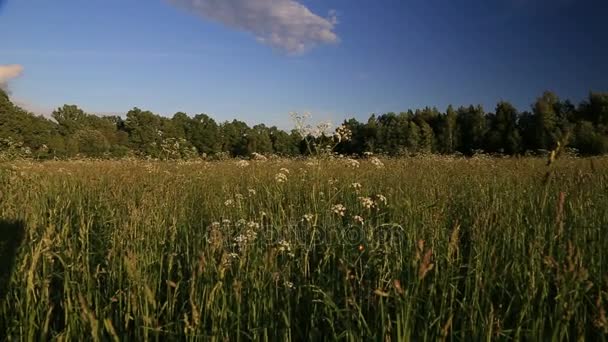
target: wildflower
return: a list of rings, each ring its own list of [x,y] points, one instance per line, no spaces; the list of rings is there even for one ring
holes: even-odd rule
[[[372,164],[378,168],[382,168],[384,167],[384,163],[379,159],[376,157],[372,157],[370,160]]]
[[[294,283],[289,281],[285,281],[284,285],[289,289],[294,289],[295,287]]]
[[[226,207],[230,207],[234,205],[234,201],[231,199],[227,199],[224,203],[224,204]]]
[[[344,216],[346,211],[346,207],[344,205],[340,204],[335,204],[337,205],[333,205],[331,209],[334,213],[342,217]]]
[[[244,199],[244,196],[242,194],[238,193],[234,195],[236,196],[234,197],[238,200],[236,201],[240,201]]]
[[[249,188],[248,191],[249,197],[255,196],[257,192],[256,191],[255,189]]]
[[[220,227],[220,223],[216,221],[217,222],[212,222],[210,226],[213,229],[218,229]]]
[[[315,215],[308,213],[310,214],[307,214],[303,215],[302,221],[311,222],[313,220],[314,216]]]
[[[367,209],[371,209],[375,207],[375,202],[369,197],[358,197],[359,200],[362,206]]]
[[[385,205],[387,204],[387,198],[384,196],[380,194],[376,194],[378,195],[375,195],[375,200],[376,204],[381,203]]]
[[[244,219],[239,219],[236,223],[237,226],[241,227],[246,225],[247,223],[248,222]]]
[[[238,259],[239,255],[238,254],[233,252],[234,253],[229,253],[228,256],[232,259]]]
[[[353,220],[358,223],[360,224],[364,224],[364,219],[360,216],[359,215],[355,215],[354,217],[353,215]]]
[[[338,141],[338,142],[343,141],[348,141],[350,140],[352,136],[352,132],[349,128],[344,125],[340,125],[342,126],[337,127],[335,131],[334,136]]]
[[[267,159],[267,157],[261,154],[254,152],[252,154],[252,159],[260,161],[266,161]]]
[[[285,240],[280,240],[278,243],[278,251],[283,254],[285,254],[291,257],[295,256],[294,255],[291,248],[291,244]]]
[[[357,193],[360,189],[361,191],[362,185],[360,183],[356,182],[351,184],[351,186]]]
[[[287,175],[283,173],[279,173],[275,175],[275,179],[277,183],[283,183],[287,181]]]
[[[250,163],[246,160],[240,160],[236,162],[236,165],[241,168],[244,168],[250,165]]]
[[[223,219],[222,222],[223,225],[226,226],[230,226],[231,222],[229,219]]]
[[[241,234],[240,234],[234,238],[234,245],[236,245],[239,249],[240,250],[244,249],[248,244],[254,241],[257,237],[257,233],[254,231],[250,229],[248,229],[248,230]]]
[[[260,224],[256,222],[252,221],[251,221],[247,223],[247,227],[251,229],[258,229],[260,226]]]
[[[351,158],[347,158],[345,161],[348,167],[354,168],[358,168],[360,165],[359,161],[356,160]]]

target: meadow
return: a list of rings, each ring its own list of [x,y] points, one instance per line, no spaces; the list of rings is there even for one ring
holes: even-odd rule
[[[465,158],[430,156],[410,158],[229,160],[184,162],[138,161],[17,161],[0,163],[0,256],[0,340],[91,340],[95,341],[190,340],[220,341],[269,340],[374,340],[381,341],[432,340],[608,340],[608,158],[562,158],[549,165],[541,158]]]

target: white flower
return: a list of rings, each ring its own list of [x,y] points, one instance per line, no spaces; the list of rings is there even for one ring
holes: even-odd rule
[[[267,157],[261,154],[254,152],[252,154],[252,158],[255,160],[262,161],[266,161],[267,159]]]
[[[294,289],[295,287],[294,283],[289,281],[285,281],[284,285],[286,285],[284,286],[290,289]]]
[[[349,128],[344,125],[340,125],[342,126],[337,127],[335,131],[334,137],[340,142],[341,141],[346,141],[350,140],[352,136],[352,132]]]
[[[248,191],[248,193],[250,197],[255,196],[257,192],[256,191],[255,189],[249,188]]]
[[[250,221],[249,223],[248,221],[247,227],[251,229],[258,229],[260,226],[260,224],[256,222],[252,221]]]
[[[378,168],[382,168],[384,167],[384,163],[379,159],[376,157],[372,157],[370,160],[372,164],[376,166]]]
[[[314,216],[315,215],[308,213],[310,214],[307,214],[303,215],[302,221],[311,222],[313,220]]]
[[[244,199],[244,196],[242,194],[238,193],[234,195],[236,196],[234,197],[238,200],[236,201],[240,201]]]
[[[361,204],[364,208],[369,209],[373,208],[375,206],[375,202],[369,197],[358,197],[359,200]]]
[[[380,194],[376,194],[378,195],[375,195],[375,200],[376,204],[380,203],[385,204],[387,203],[387,198],[384,196]]]
[[[234,201],[231,199],[227,199],[224,203],[224,204],[226,207],[230,207],[234,205]]]
[[[280,240],[278,243],[278,251],[283,254],[287,254],[288,256],[293,257],[294,255],[292,252],[291,245],[288,241],[284,240]]]
[[[345,161],[348,167],[354,168],[358,168],[360,165],[359,161],[356,160],[351,158],[347,158]]]
[[[336,204],[332,206],[331,210],[336,214],[342,217],[344,216],[346,211],[346,207],[344,205],[340,204]]]
[[[232,259],[238,259],[239,255],[236,253],[229,253],[228,256]]]
[[[287,175],[283,173],[279,173],[275,175],[275,178],[276,182],[281,183],[283,183],[287,181]]]
[[[240,160],[236,162],[236,165],[241,168],[244,168],[250,165],[250,163],[246,160]]]
[[[354,183],[352,183],[351,186],[354,190],[358,192],[360,189],[361,191],[362,185],[360,183],[356,182]]]
[[[224,226],[229,226],[231,223],[232,222],[228,219],[224,219],[223,218],[222,223]]]
[[[362,224],[364,223],[364,219],[360,216],[359,215],[355,215],[354,217],[353,215],[353,220],[358,223]]]

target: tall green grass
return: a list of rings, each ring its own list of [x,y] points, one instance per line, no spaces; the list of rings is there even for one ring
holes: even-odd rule
[[[359,166],[346,160],[275,160],[238,163],[233,161],[177,163],[130,161],[15,162],[0,165],[0,219],[23,222],[25,236],[18,249],[0,304],[0,340],[233,340],[440,340],[538,340],[607,339],[608,279],[608,158],[558,160],[550,166],[540,159],[459,159],[435,157],[385,160],[383,168],[363,159]]]

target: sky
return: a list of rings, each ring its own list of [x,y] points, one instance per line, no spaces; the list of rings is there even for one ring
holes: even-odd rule
[[[604,19],[608,4],[605,0],[161,0],[0,0],[0,86],[7,88],[14,101],[32,111],[46,115],[63,104],[76,104],[89,112],[123,114],[135,106],[169,117],[180,110],[189,114],[206,113],[219,121],[238,119],[251,124],[262,122],[284,128],[290,127],[289,112],[310,112],[313,119],[339,122],[345,118],[367,119],[371,113],[398,112],[431,105],[443,110],[449,105],[482,104],[487,111],[492,111],[499,100],[508,100],[521,110],[526,110],[543,91],[551,90],[578,103],[591,91],[608,91],[608,32]]]

